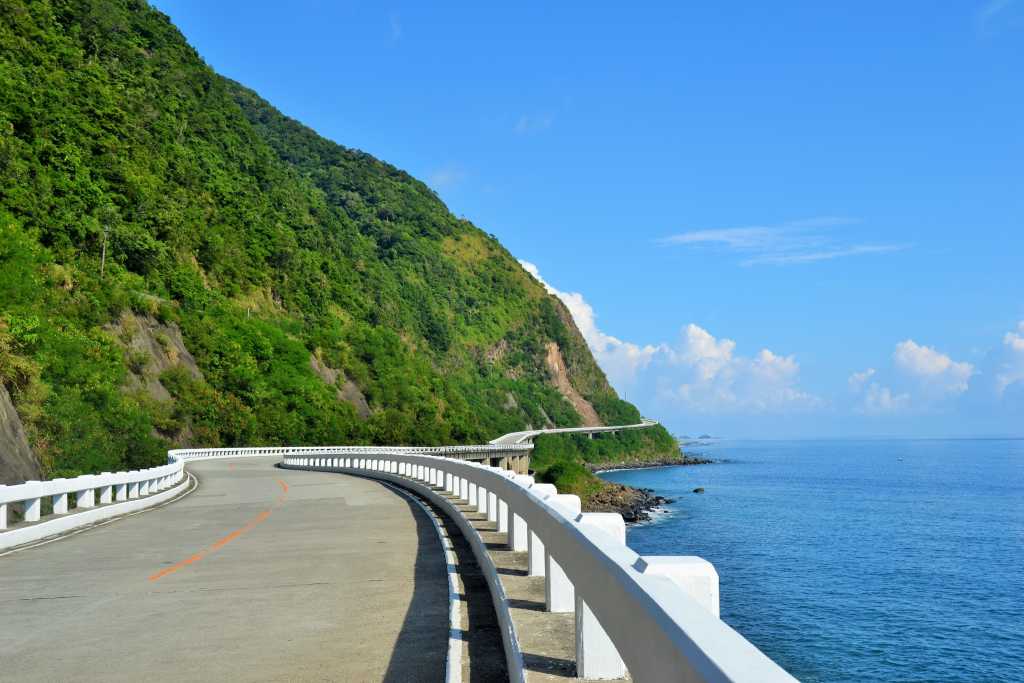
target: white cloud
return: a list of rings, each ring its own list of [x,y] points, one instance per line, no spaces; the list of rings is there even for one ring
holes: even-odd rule
[[[750,358],[735,354],[736,343],[729,339],[718,339],[704,329],[692,323],[683,328],[680,341],[674,346],[662,346],[670,371],[662,383],[661,395],[680,404],[689,411],[701,413],[770,413],[812,409],[823,406],[823,400],[798,388],[799,365],[793,356],[781,356],[765,348]]]
[[[522,267],[544,286],[549,293],[557,297],[565,304],[598,363],[608,376],[612,384],[620,387],[630,383],[635,379],[638,370],[647,366],[657,349],[651,345],[641,346],[630,342],[626,342],[603,332],[597,327],[596,314],[581,293],[562,292],[554,288],[542,278],[537,267],[531,263],[520,260]]]
[[[1016,331],[1007,332],[1004,336],[1003,343],[1003,357],[996,376],[996,391],[1001,396],[1009,386],[1024,381],[1024,321],[1020,321],[1017,326]]]
[[[566,305],[599,364],[620,392],[626,386],[641,385],[666,403],[693,413],[769,413],[818,408],[825,402],[798,387],[799,365],[792,356],[781,356],[765,348],[750,358],[735,354],[736,343],[729,339],[718,339],[706,330],[692,323],[683,328],[679,339],[673,344],[642,345],[622,340],[599,330],[593,309],[580,293],[561,292],[546,282],[532,263],[519,261],[526,270]]]
[[[847,380],[849,388],[859,396],[858,402],[854,407],[855,412],[864,413],[870,415],[879,415],[903,412],[909,409],[911,402],[911,397],[909,393],[898,393],[874,380],[878,372],[873,367],[866,370],[852,373]]]
[[[951,395],[961,394],[967,390],[970,378],[974,373],[974,367],[971,363],[954,361],[948,356],[930,347],[918,344],[909,339],[897,344],[893,356],[897,369],[918,380],[924,387],[933,393]]]
[[[861,410],[869,414],[888,414],[902,412],[909,408],[911,399],[908,393],[895,394],[890,388],[882,386],[876,382],[872,382],[868,387],[864,395]]]
[[[771,226],[759,225],[732,228],[695,230],[670,236],[660,240],[662,244],[691,246],[716,245],[748,256],[739,262],[743,266],[759,265],[786,265],[817,262],[846,257],[894,252],[906,249],[910,245],[898,244],[845,244],[830,234],[830,229],[859,223],[856,219],[834,216],[823,216]]]
[[[877,371],[873,368],[869,368],[861,372],[854,372],[848,379],[848,383],[851,389],[855,390],[859,390],[864,387],[868,380],[874,376]]]
[[[760,264],[781,265],[816,262],[851,256],[887,253],[907,249],[907,245],[862,245],[802,253],[767,255],[751,258],[741,262],[741,265],[755,265]]]

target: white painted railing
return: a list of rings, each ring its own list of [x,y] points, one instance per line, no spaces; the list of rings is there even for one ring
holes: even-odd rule
[[[394,449],[354,449],[340,452],[326,448],[322,452],[284,453],[283,464],[286,468],[352,472],[393,482],[445,503],[435,489],[450,492],[497,523],[498,532],[506,532],[510,549],[527,552],[530,575],[545,576],[545,607],[548,611],[576,613],[576,656],[578,675],[587,678],[618,678],[627,670],[636,681],[698,681],[766,683],[796,680],[718,617],[718,575],[710,564],[698,557],[641,557],[625,545],[625,526],[620,514],[580,513],[579,497],[558,494],[553,485],[537,483],[531,477],[464,460],[423,456]],[[506,639],[515,635],[506,607],[498,613]],[[509,668],[513,680],[523,680],[521,656],[510,659]],[[446,506],[460,518],[462,529],[472,528],[454,505]],[[477,559],[490,562],[477,535]],[[507,652],[518,653],[518,644],[505,642]]]
[[[170,456],[168,464],[147,469],[79,476],[71,479],[56,479],[45,481],[29,481],[15,485],[0,485],[0,550],[38,540],[107,518],[159,503],[172,497],[184,488],[184,464],[181,458]],[[12,529],[8,529],[8,513],[12,506],[19,506],[23,523]],[[50,499],[52,511],[43,515],[43,502]]]
[[[260,447],[201,449],[181,449],[169,451],[169,456],[179,456],[187,460],[214,457],[279,456],[305,455],[310,457],[318,455],[372,454],[417,454],[446,457],[460,459],[468,455],[513,453],[526,454],[533,449],[533,444],[487,444],[477,445],[429,447],[423,446],[348,446],[286,447]]]
[[[185,462],[199,459],[241,457],[256,457],[356,453],[371,454],[385,452],[413,453],[454,458],[492,453],[496,455],[529,452],[533,445],[471,445],[436,447],[393,447],[343,446],[317,447],[261,447],[206,449],[179,449],[168,451],[168,464],[147,469],[79,476],[75,478],[25,482],[14,485],[0,485],[0,551],[95,523],[101,520],[161,503],[175,496],[185,488]],[[10,529],[9,512],[16,505],[23,521]],[[44,515],[43,502],[46,498],[52,502],[52,511]]]

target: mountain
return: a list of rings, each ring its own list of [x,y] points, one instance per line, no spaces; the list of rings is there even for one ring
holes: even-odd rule
[[[615,395],[564,306],[531,277],[493,236],[452,215],[427,185],[369,154],[338,145],[279,112],[255,93],[211,70],[165,16],[139,0],[6,0],[0,16],[0,380],[9,392],[35,460],[48,477],[161,463],[172,445],[478,443],[527,426],[636,423],[638,410]],[[661,427],[593,441],[565,440],[536,463],[553,478],[580,478],[585,460],[662,458],[679,448]]]

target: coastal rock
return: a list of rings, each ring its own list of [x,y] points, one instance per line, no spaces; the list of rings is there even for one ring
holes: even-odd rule
[[[652,489],[630,487],[622,484],[609,483],[605,488],[591,497],[587,506],[587,512],[619,512],[627,523],[632,523],[649,520],[651,510],[674,501],[654,493]]]
[[[696,494],[703,494],[706,490],[702,487],[698,487],[692,490],[692,492]]]

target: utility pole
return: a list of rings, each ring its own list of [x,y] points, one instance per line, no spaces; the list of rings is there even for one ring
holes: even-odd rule
[[[102,281],[104,276],[106,252],[108,239],[110,230],[109,223],[104,223],[101,261],[101,267],[100,276]]]

